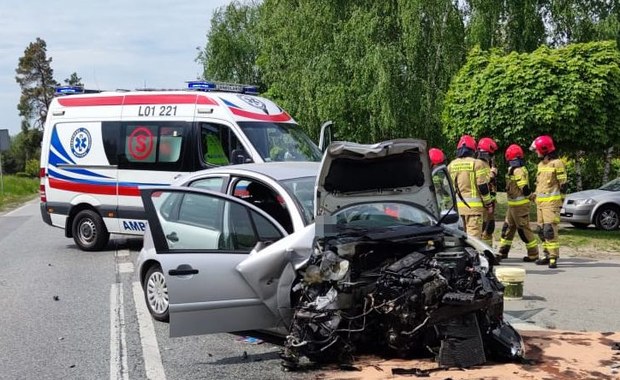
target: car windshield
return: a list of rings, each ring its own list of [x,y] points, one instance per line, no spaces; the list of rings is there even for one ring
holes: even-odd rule
[[[349,226],[357,226],[365,228],[380,228],[393,226],[410,225],[423,225],[427,226],[434,225],[436,222],[430,214],[419,208],[408,204],[392,202],[373,202],[354,205],[346,208],[334,214],[335,222],[340,225],[345,224]]]
[[[322,157],[321,151],[318,148],[302,130],[297,124],[289,123],[255,122],[238,122],[239,125],[245,134],[259,153],[265,162],[282,161],[320,161]]]
[[[607,183],[599,188],[600,190],[613,191],[620,191],[620,178],[617,178]]]
[[[314,177],[301,177],[303,178],[298,178],[280,181],[281,184],[296,201],[300,210],[302,211],[305,223],[307,225],[314,221],[314,189],[316,178]]]

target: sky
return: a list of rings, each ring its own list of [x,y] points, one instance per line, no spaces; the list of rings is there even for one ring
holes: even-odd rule
[[[54,78],[61,83],[75,71],[86,88],[104,90],[145,88],[183,88],[186,81],[201,77],[202,68],[195,60],[198,54],[197,48],[204,48],[213,10],[232,2],[229,0],[0,0],[0,129],[8,129],[11,137],[20,132],[21,121],[17,109],[20,96],[20,88],[15,79],[19,58],[23,56],[26,48],[39,37],[47,43],[47,57],[52,59],[51,66],[54,71]]]

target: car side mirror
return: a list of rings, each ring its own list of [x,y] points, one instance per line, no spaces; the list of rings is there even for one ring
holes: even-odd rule
[[[442,219],[442,223],[445,224],[454,224],[458,222],[459,221],[459,217],[458,213],[453,212],[449,212],[443,216]]]
[[[234,151],[233,149],[231,156],[232,156],[232,160],[231,160],[233,164],[238,164],[251,163],[254,161],[249,157],[248,157],[246,152],[242,149],[235,149]]]

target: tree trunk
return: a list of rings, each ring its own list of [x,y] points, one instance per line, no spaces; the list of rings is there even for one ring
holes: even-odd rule
[[[584,153],[584,151],[579,151],[576,153],[575,166],[575,174],[576,180],[575,184],[576,188],[576,191],[580,191],[583,189],[582,176],[582,160]]]
[[[611,161],[613,157],[614,149],[613,145],[612,147],[607,148],[604,161],[604,165],[602,183],[603,184],[607,183],[609,180],[609,176],[611,169]]]

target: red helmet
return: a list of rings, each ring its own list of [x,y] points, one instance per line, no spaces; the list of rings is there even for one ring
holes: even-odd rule
[[[457,149],[463,147],[463,146],[468,148],[474,151],[476,150],[476,142],[474,138],[472,136],[468,135],[463,135],[460,139],[457,145]]]
[[[431,161],[432,165],[437,165],[441,164],[445,162],[445,156],[442,150],[437,148],[430,148],[428,152],[429,153],[429,157]]]
[[[556,150],[555,149],[553,139],[547,135],[543,135],[536,138],[531,145],[530,148],[531,151],[536,151],[539,156],[544,156]]]
[[[478,145],[478,149],[482,151],[489,152],[487,153],[494,154],[498,149],[498,147],[496,143],[493,139],[486,137],[479,139]]]
[[[506,150],[505,154],[505,158],[507,161],[511,161],[518,158],[524,159],[524,153],[522,149],[519,145],[515,144],[511,144]]]

